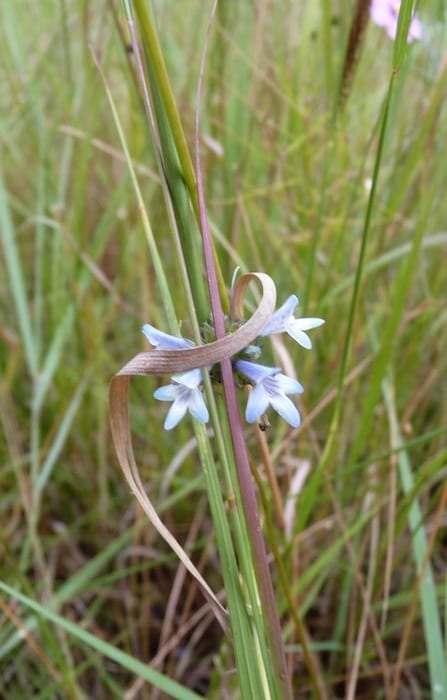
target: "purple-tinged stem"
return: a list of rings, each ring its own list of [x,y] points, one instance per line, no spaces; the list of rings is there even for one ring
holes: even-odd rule
[[[253,561],[267,630],[272,652],[272,658],[282,695],[285,700],[292,700],[292,691],[288,676],[279,617],[260,520],[254,484],[250,469],[249,462],[237,397],[230,358],[221,361],[221,371],[227,412],[233,449],[237,470],[243,508],[252,549]],[[226,333],[224,316],[220,299],[211,238],[205,203],[199,149],[199,108],[205,56],[212,20],[214,16],[217,2],[214,2],[199,74],[195,120],[195,162],[200,222],[203,243],[204,257],[214,326],[217,340],[224,337]]]

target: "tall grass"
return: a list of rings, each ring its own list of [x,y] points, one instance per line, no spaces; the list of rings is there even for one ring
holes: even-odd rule
[[[255,479],[294,697],[442,698],[447,696],[445,631],[446,321],[445,95],[447,76],[443,3],[421,4],[424,40],[407,46],[399,34],[395,44],[375,25],[365,27],[342,104],[338,97],[355,2],[256,4],[219,2],[205,67],[200,116],[200,151],[208,216],[223,280],[229,285],[235,266],[268,273],[275,280],[279,302],[297,292],[302,315],[324,316],[327,324],[313,334],[313,351],[272,346],[272,361],[292,364],[306,390],[300,402],[303,426],[292,431],[273,414],[264,441],[248,425],[244,430]],[[142,515],[119,471],[108,428],[107,385],[117,369],[146,345],[139,329],[144,321],[167,331],[179,320],[187,337],[192,319],[162,195],[162,187],[122,8],[114,3],[1,4],[0,181],[0,279],[1,557],[0,696],[7,698],[70,698],[241,697],[240,666],[236,674],[233,642],[216,623],[197,584]],[[146,489],[160,516],[225,606],[228,582],[206,492],[209,476],[200,469],[199,451],[210,438],[212,460],[216,442],[184,419],[172,434],[162,430],[165,407],[151,397],[163,378],[135,379],[130,399],[135,456]],[[195,99],[200,62],[211,7],[191,0],[183,3],[154,3],[154,14],[167,72],[191,154],[194,150]],[[159,285],[160,271],[136,195],[131,173],[137,177],[151,230],[172,297],[172,308]],[[100,64],[117,111],[115,118],[92,53]],[[409,19],[413,3],[402,2],[401,29]],[[116,128],[118,118],[129,153],[131,170]],[[271,461],[276,482],[266,470]]]

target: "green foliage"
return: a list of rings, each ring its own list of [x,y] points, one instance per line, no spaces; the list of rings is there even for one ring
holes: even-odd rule
[[[279,302],[297,292],[302,314],[325,317],[326,325],[313,333],[313,353],[286,345],[305,392],[300,403],[304,426],[293,434],[273,415],[266,436],[286,518],[284,531],[262,467],[257,481],[275,584],[296,698],[316,697],[315,679],[326,688],[327,697],[445,697],[445,548],[442,513],[445,502],[447,401],[445,378],[447,374],[445,139],[445,12],[421,3],[423,42],[393,44],[377,26],[366,27],[348,93],[341,105],[337,94],[354,2],[269,3],[252,4],[220,2],[212,31],[201,104],[201,152],[208,211],[220,265],[228,285],[235,266],[268,272],[277,283]],[[0,4],[1,67],[0,128],[0,460],[1,696],[10,699],[36,697],[99,698],[148,697],[160,686],[160,697],[241,697],[231,646],[209,616],[201,594],[137,510],[117,466],[108,428],[107,393],[110,378],[128,358],[147,346],[139,327],[146,321],[168,332],[175,323],[193,321],[160,185],[155,154],[133,70],[124,15],[118,6],[76,1]],[[194,436],[187,419],[170,435],[162,430],[164,407],[151,398],[158,380],[145,378],[132,391],[132,426],[141,476],[159,513],[216,592],[224,583],[205,493],[210,474],[202,475],[197,445],[208,450],[206,430]],[[167,69],[191,153],[197,80],[209,9],[201,2],[154,4]],[[91,53],[102,65],[141,192],[138,202],[110,103]],[[266,460],[251,428],[246,433],[254,468]],[[150,228],[142,226],[141,206],[146,206]],[[219,475],[224,489],[232,482],[225,470]],[[160,282],[164,270],[172,304]],[[410,17],[411,2],[403,2],[404,20]],[[317,666],[309,664],[306,650],[318,658]],[[186,204],[180,216],[194,217]]]

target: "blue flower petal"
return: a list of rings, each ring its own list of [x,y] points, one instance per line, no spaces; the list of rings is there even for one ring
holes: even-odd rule
[[[282,393],[287,394],[303,393],[304,389],[302,385],[295,379],[283,374],[279,374],[275,376],[275,381],[278,386],[278,388]]]
[[[164,386],[160,387],[155,391],[153,395],[157,400],[166,401],[171,401],[175,400],[176,394],[176,390],[175,385],[171,384]]]
[[[164,430],[170,430],[176,426],[184,416],[186,413],[188,406],[187,401],[176,400],[172,405],[167,413],[164,425]]]
[[[167,431],[173,429],[185,415],[188,410],[193,417],[205,424],[209,418],[208,412],[200,386],[202,379],[201,369],[194,369],[171,378],[173,383],[159,388],[154,392],[154,397],[163,401],[172,401],[173,403],[168,412],[164,423],[164,427]]]
[[[300,424],[301,420],[299,412],[294,404],[287,396],[278,394],[278,395],[272,398],[271,401],[272,408],[285,420],[294,428],[297,428]]]
[[[246,375],[249,380],[257,383],[262,380],[279,372],[281,369],[273,367],[268,367],[254,363],[244,360],[236,360],[235,365],[236,369]]]
[[[278,310],[274,312],[262,330],[259,336],[267,336],[276,333],[280,333],[284,331],[284,324],[288,318],[292,317],[294,310],[298,303],[298,299],[295,295],[291,295]]]
[[[306,349],[311,349],[312,345],[311,340],[305,331],[318,327],[326,322],[322,319],[318,318],[298,318],[300,319],[290,318],[285,324],[284,330],[299,344]]]
[[[180,349],[194,347],[195,344],[190,340],[175,336],[170,335],[159,330],[149,324],[143,324],[142,331],[153,347],[160,349]]]
[[[262,330],[259,336],[267,336],[276,333],[287,332],[294,340],[307,349],[311,349],[312,345],[311,340],[305,332],[306,331],[319,326],[324,323],[324,320],[319,318],[295,318],[293,314],[294,310],[298,303],[298,299],[295,295],[291,295],[286,301],[271,317]]]
[[[209,414],[202,393],[199,391],[195,391],[192,395],[189,403],[188,408],[192,416],[202,423],[207,423],[209,419]]]
[[[179,375],[175,375],[172,379],[177,383],[183,385],[189,389],[193,390],[197,389],[200,385],[202,381],[202,374],[200,369],[196,368],[196,369],[189,370]]]
[[[312,344],[311,340],[307,334],[301,330],[290,327],[288,330],[288,334],[300,345],[306,349],[312,349]]]
[[[247,403],[245,415],[246,421],[249,423],[253,423],[259,419],[264,414],[268,407],[269,403],[269,397],[263,385],[258,383],[251,391]]]

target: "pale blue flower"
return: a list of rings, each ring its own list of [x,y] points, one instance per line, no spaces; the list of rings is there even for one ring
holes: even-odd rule
[[[292,394],[303,393],[304,389],[298,381],[281,373],[279,368],[267,367],[243,360],[237,360],[234,367],[246,376],[254,385],[249,397],[246,408],[245,417],[248,423],[252,423],[258,420],[265,412],[269,405],[285,420],[294,428],[298,427],[301,419],[296,407],[287,395]]]
[[[380,27],[384,27],[389,37],[394,40],[396,36],[399,12],[401,4],[399,0],[371,0],[370,9],[371,20]],[[422,26],[420,21],[416,15],[412,15],[407,40],[410,42],[422,39]]]
[[[142,332],[153,346],[161,350],[180,349],[194,347],[194,342],[190,340],[177,336],[173,336],[158,330],[149,324],[145,324],[142,328]]]
[[[164,424],[165,430],[170,430],[175,427],[188,411],[194,418],[203,423],[209,422],[209,414],[200,387],[202,380],[201,369],[194,369],[172,377],[172,384],[166,385],[159,388],[154,392],[154,397],[159,400],[164,401],[172,401],[173,403],[168,412]]]
[[[295,295],[291,295],[286,301],[277,311],[275,311],[260,333],[261,336],[267,336],[276,333],[286,332],[298,343],[303,347],[307,349],[311,349],[312,345],[310,338],[305,331],[315,328],[326,322],[320,318],[295,318],[293,313],[298,303],[298,299]]]

